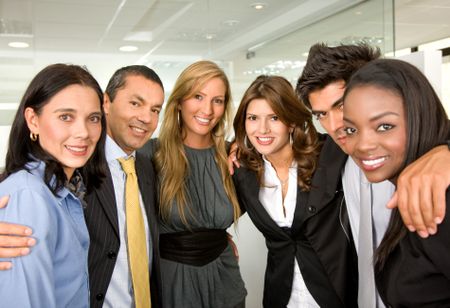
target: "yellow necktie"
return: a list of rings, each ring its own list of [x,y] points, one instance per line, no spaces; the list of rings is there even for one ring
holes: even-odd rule
[[[129,260],[136,308],[147,308],[151,307],[150,297],[149,276],[148,258],[146,246],[146,238],[143,217],[139,203],[139,196],[138,183],[135,168],[135,161],[133,156],[126,160],[122,158],[118,159],[126,176],[125,198],[126,206],[126,222]]]

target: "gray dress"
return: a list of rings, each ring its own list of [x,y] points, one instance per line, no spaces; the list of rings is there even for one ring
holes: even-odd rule
[[[217,259],[203,266],[193,266],[167,260],[161,258],[161,268],[163,284],[163,303],[166,308],[190,307],[195,308],[208,307],[212,308],[233,307],[244,301],[247,293],[240,273],[238,264],[230,244]],[[188,195],[190,199],[190,210],[185,211],[190,228],[227,229],[233,222],[233,209],[224,189],[219,170],[214,158],[215,148],[198,150],[184,146],[189,163],[190,172],[187,179]],[[189,230],[182,223],[177,210],[177,205],[173,205],[171,219],[169,224],[160,223],[160,230],[162,234]],[[153,139],[142,149],[148,155],[153,156],[157,140]]]

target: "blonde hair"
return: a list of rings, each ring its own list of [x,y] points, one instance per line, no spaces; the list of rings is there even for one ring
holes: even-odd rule
[[[155,154],[155,164],[160,177],[160,193],[159,197],[160,213],[162,220],[168,222],[172,208],[172,200],[176,201],[181,220],[187,227],[186,209],[191,210],[188,206],[187,189],[185,181],[189,172],[189,167],[183,143],[181,115],[179,117],[179,106],[184,100],[192,98],[209,80],[216,78],[222,80],[226,88],[225,99],[225,113],[210,133],[216,150],[215,159],[220,171],[225,191],[233,207],[235,223],[241,214],[235,191],[233,182],[227,167],[227,155],[225,139],[226,129],[230,128],[232,113],[231,92],[228,80],[224,72],[214,63],[210,61],[198,61],[187,67],[180,75],[168,100],[165,110],[159,137],[159,146]]]

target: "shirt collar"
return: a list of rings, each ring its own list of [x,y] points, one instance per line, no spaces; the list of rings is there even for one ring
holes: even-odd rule
[[[134,151],[129,155],[123,151],[120,147],[111,137],[107,135],[106,138],[105,146],[105,150],[107,161],[109,164],[113,161],[117,161],[117,159],[131,156],[135,157],[136,153],[136,151]]]

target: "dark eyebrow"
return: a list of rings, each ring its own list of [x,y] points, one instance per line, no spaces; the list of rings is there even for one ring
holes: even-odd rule
[[[144,98],[141,96],[137,94],[133,94],[132,97],[132,98],[136,99],[141,102],[144,103],[146,102]],[[158,104],[156,105],[152,105],[152,108],[157,108],[162,109],[162,105],[164,104]]]
[[[53,112],[55,113],[60,112],[76,112],[76,110],[72,108],[59,108],[61,109],[57,109]]]
[[[382,113],[371,118],[370,117],[370,122],[373,122],[388,115],[393,115],[397,117],[401,117],[400,116],[399,114],[395,112],[388,111],[383,113]]]
[[[399,117],[401,116],[397,113],[389,111],[385,112],[384,112],[369,119],[370,122],[373,122],[378,120],[384,117],[389,115],[393,115]],[[354,125],[354,122],[346,117],[344,115],[344,121],[349,122],[349,123]]]
[[[144,98],[141,96],[137,94],[133,94],[132,97],[133,98],[134,98],[140,101],[140,102],[144,102]]]
[[[344,115],[343,120],[347,122],[348,122],[353,125],[354,125],[353,121],[352,121],[346,117]]]
[[[333,109],[334,108],[343,103],[343,97],[340,98],[333,103],[331,108]]]
[[[343,102],[343,97],[340,98],[333,103],[330,109],[334,109],[335,108]],[[315,114],[327,112],[328,111],[318,110],[311,109],[312,114],[315,115]]]

